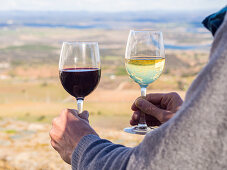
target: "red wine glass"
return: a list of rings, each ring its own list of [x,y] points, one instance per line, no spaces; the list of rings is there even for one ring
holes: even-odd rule
[[[99,82],[101,76],[100,59],[98,43],[96,42],[63,42],[60,56],[59,65],[59,74],[61,83],[64,88],[68,93],[76,98],[77,102],[77,107],[80,114],[83,110],[83,103],[84,97],[90,94],[97,86]]]

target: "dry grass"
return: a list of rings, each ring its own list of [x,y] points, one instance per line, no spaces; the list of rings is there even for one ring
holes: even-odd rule
[[[84,30],[66,29],[60,28],[56,29],[40,28],[18,28],[17,31],[0,29],[1,42],[0,47],[1,52],[0,61],[11,61],[11,67],[0,70],[0,75],[6,75],[10,77],[5,80],[0,80],[0,169],[69,169],[70,167],[63,163],[59,156],[50,146],[48,133],[51,126],[51,120],[60,113],[63,108],[76,108],[76,101],[66,93],[62,87],[58,78],[58,68],[57,64],[62,41],[84,40],[99,41],[100,45],[102,64],[102,76],[101,81],[98,87],[92,94],[85,98],[84,108],[90,112],[90,123],[102,138],[108,139],[115,143],[121,144],[132,147],[135,146],[142,141],[143,136],[126,134],[122,129],[129,126],[129,122],[132,112],[130,108],[133,102],[140,94],[139,86],[131,81],[125,73],[123,59],[128,32],[128,30]],[[147,93],[152,93],[159,92],[163,93],[177,91],[184,98],[185,92],[197,73],[207,61],[207,52],[177,51],[166,50],[168,56],[170,57],[165,71],[160,78],[149,86]],[[164,30],[166,43],[171,40],[178,41],[178,35],[168,29]],[[116,78],[110,78],[115,74]]]

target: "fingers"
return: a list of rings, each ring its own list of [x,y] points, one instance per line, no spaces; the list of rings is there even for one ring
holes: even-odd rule
[[[157,126],[161,125],[161,122],[154,117],[150,115],[145,114],[147,115],[145,115],[146,119],[146,122],[148,126]],[[140,112],[142,111],[135,111],[132,116],[131,121],[130,119],[130,123],[132,126],[137,125],[138,125],[140,117]]]
[[[51,139],[50,144],[51,142],[51,145],[54,149],[58,151],[59,148],[58,147],[57,141],[55,141],[59,139],[58,135],[56,135],[56,133],[53,128],[52,128],[49,133],[49,135]]]
[[[78,111],[79,110],[71,109],[64,109],[61,114],[60,117],[64,118],[68,116],[73,116],[75,120],[75,118],[80,118],[88,121],[89,113],[88,111],[83,111],[80,115]],[[59,118],[56,118],[52,121],[55,122],[57,122],[55,121]]]
[[[183,101],[179,95],[175,92],[170,92],[172,93],[151,93],[146,95],[145,99],[155,105],[160,105],[162,106],[163,104],[166,105],[165,100],[168,103],[169,100],[172,99],[181,105],[183,102]],[[138,110],[138,109],[135,104],[135,102],[134,102],[132,106],[131,107],[132,110],[134,111]],[[135,101],[137,100],[143,97],[140,97],[135,100]]]
[[[68,111],[69,112],[75,116],[76,117],[78,117],[79,113],[77,110],[73,109],[67,109]]]
[[[156,105],[156,104],[160,104],[161,102],[161,101],[166,94],[167,93],[151,93],[146,95],[146,100],[147,100]]]
[[[135,101],[137,100],[135,100],[132,105],[131,108],[133,111],[137,111],[138,109],[136,105],[135,106]]]
[[[89,113],[89,112],[85,110],[86,111],[81,112],[83,113],[78,114],[79,117],[83,119],[88,121]]]
[[[148,126],[160,126],[161,124],[161,122],[157,119],[154,117],[150,115],[145,114],[145,116],[146,122]]]
[[[80,118],[88,121],[89,114],[88,110],[87,112],[86,110],[79,114],[78,110],[73,109],[69,109],[72,114],[77,117],[81,117]]]
[[[131,121],[130,119],[130,124],[133,126],[138,124],[139,123],[140,115],[140,111],[135,111],[132,116]]]
[[[50,139],[52,140],[50,142],[52,147],[56,150],[58,150],[58,148],[57,144],[54,140]]]
[[[164,93],[149,93],[151,94],[147,94],[145,98],[146,100],[154,104],[155,105],[160,105],[161,101],[166,94]],[[142,98],[141,96],[137,98],[132,105],[131,108],[133,111],[137,111],[138,109],[135,103],[136,100]]]
[[[153,104],[145,99],[141,98],[139,98],[135,101],[135,105],[138,106],[136,107],[146,114],[153,116],[159,120],[161,123],[163,120],[163,116],[165,111],[157,107]]]
[[[70,113],[76,117],[78,118],[79,117],[80,118],[88,121],[89,114],[88,110],[87,112],[86,110],[79,114],[78,110],[72,109],[67,109],[69,113]]]

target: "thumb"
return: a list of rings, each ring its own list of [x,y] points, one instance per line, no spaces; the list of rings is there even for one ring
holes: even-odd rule
[[[139,109],[146,114],[153,116],[159,120],[161,122],[163,122],[164,113],[167,111],[164,110],[159,108],[153,104],[146,100],[142,98],[138,98],[135,102],[135,104],[137,107]]]
[[[84,112],[83,110],[83,112],[79,114],[79,117],[87,121],[88,121],[89,113],[89,112],[85,110]]]
[[[68,109],[70,113],[76,117],[78,117],[79,112],[77,111],[79,110],[72,109]]]

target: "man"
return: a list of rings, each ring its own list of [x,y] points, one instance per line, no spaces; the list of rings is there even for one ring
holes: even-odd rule
[[[147,113],[146,120],[149,125],[158,123],[164,123],[157,129],[147,134],[142,142],[137,147],[129,148],[119,145],[114,144],[107,140],[99,138],[97,133],[90,127],[88,120],[88,112],[86,111],[79,115],[77,110],[65,109],[58,118],[53,119],[53,127],[50,132],[52,146],[57,150],[64,161],[72,165],[72,169],[111,169],[115,170],[122,169],[127,169],[131,170],[138,169],[156,169],[154,170],[177,169],[207,169],[216,170],[227,169],[227,73],[227,15],[223,21],[227,8],[220,12],[223,16],[221,22],[217,22],[216,18],[220,19],[220,13],[211,16],[204,21],[206,25],[212,32],[215,36],[211,51],[209,62],[191,85],[187,93],[186,98],[183,104],[181,98],[176,93],[160,94],[148,94],[145,99],[139,98],[132,104],[133,116],[130,122],[133,126],[138,123],[140,111]],[[213,25],[220,28],[214,29]]]

